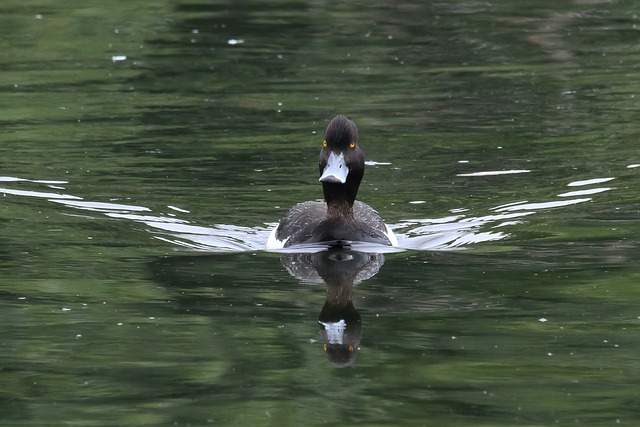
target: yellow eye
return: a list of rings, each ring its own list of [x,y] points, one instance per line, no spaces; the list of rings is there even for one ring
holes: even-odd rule
[[[353,148],[351,149],[355,148],[356,143],[354,142],[356,141],[352,141],[350,144],[350,148]]]
[[[326,140],[324,140],[322,145],[324,146],[322,147],[327,147],[327,143]]]

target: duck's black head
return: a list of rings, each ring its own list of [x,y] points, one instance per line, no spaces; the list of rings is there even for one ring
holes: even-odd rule
[[[350,208],[353,205],[364,173],[364,156],[359,146],[358,131],[354,122],[342,115],[338,115],[328,125],[320,154],[319,167],[325,200],[328,205],[347,202]]]

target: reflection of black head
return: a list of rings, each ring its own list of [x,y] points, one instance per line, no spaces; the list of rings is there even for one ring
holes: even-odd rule
[[[330,361],[337,367],[347,366],[355,362],[362,332],[361,318],[352,301],[352,294],[353,284],[371,277],[376,274],[384,262],[383,254],[366,253],[342,249],[332,249],[328,251],[313,253],[291,253],[283,255],[281,259],[283,264],[292,275],[303,280],[316,282],[320,279],[325,282],[327,289],[326,299],[318,320],[318,325],[325,350]]]
[[[362,332],[361,317],[350,299],[343,304],[335,304],[327,298],[320,314],[318,321],[318,325],[324,348],[330,361],[337,367],[345,367],[355,362]]]

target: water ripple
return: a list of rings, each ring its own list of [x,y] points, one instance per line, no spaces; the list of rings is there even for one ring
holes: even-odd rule
[[[386,252],[411,249],[416,250],[457,250],[471,247],[480,243],[507,239],[510,235],[507,231],[497,230],[522,224],[524,217],[530,216],[541,210],[561,208],[591,201],[592,197],[579,197],[614,190],[610,187],[598,187],[557,194],[561,200],[535,201],[522,200],[502,204],[489,209],[489,214],[470,217],[468,208],[456,209],[455,214],[440,218],[418,218],[402,220],[390,226],[398,236],[399,248],[361,243],[353,244],[359,250],[379,252]],[[209,226],[198,225],[177,216],[182,213],[191,213],[188,209],[167,205],[168,212],[154,212],[148,207],[129,204],[90,201],[70,194],[8,188],[0,188],[0,193],[12,196],[42,198],[69,208],[103,215],[111,219],[128,221],[146,225],[153,238],[178,247],[210,252],[227,252],[263,250],[270,231],[277,223],[267,223],[254,227],[220,224]],[[51,187],[69,183],[61,180],[40,180],[15,177],[0,177],[0,182],[13,183],[27,183]],[[609,177],[582,180],[570,182],[567,186],[574,187],[603,183],[615,179]],[[295,248],[286,248],[286,252],[326,250],[324,245],[306,245]],[[512,171],[479,172],[462,176],[478,176],[530,172],[527,170],[510,170]]]

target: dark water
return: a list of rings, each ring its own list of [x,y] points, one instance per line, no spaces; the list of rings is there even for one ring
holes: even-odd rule
[[[408,425],[458,426],[637,425],[640,420],[640,304],[638,157],[639,38],[637,7],[629,2],[256,2],[8,2],[0,4],[0,193],[0,417],[2,425]],[[400,236],[403,252],[271,253],[262,250],[269,230],[295,202],[321,197],[316,164],[325,124],[340,112],[357,122],[369,165],[358,197],[377,209]]]

